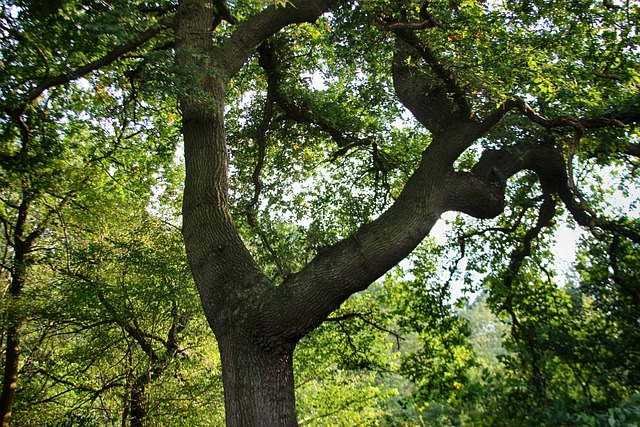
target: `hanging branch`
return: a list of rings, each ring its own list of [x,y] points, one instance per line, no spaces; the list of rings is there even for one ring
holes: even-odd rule
[[[599,217],[595,211],[589,207],[584,198],[576,200],[574,192],[569,184],[566,183],[557,189],[557,193],[560,198],[569,211],[575,221],[580,225],[589,229],[596,239],[602,239],[604,236],[598,230],[606,231],[616,235],[622,236],[627,238],[636,244],[640,244],[640,231],[625,223],[620,222]]]
[[[262,119],[257,130],[258,159],[252,176],[252,180],[254,187],[254,194],[251,202],[252,208],[256,207],[259,199],[261,190],[260,175],[264,165],[266,150],[266,135],[273,116],[273,108],[276,98],[278,90],[278,81],[279,73],[277,69],[269,67],[269,63],[273,58],[273,54],[268,43],[264,43],[258,48],[259,56],[259,63],[265,71],[267,75],[267,92],[264,110]]]
[[[371,138],[361,138],[354,136],[354,132],[346,132],[340,129],[317,114],[312,114],[312,110],[304,100],[291,100],[281,88],[283,77],[280,70],[283,65],[280,62],[273,46],[265,43],[259,47],[260,56],[259,63],[267,75],[269,80],[269,85],[273,85],[273,101],[285,112],[285,117],[298,123],[310,125],[318,128],[329,135],[333,139],[340,149],[332,154],[332,158],[335,159],[347,153],[350,149],[360,146],[370,146],[373,142]]]
[[[547,227],[553,224],[553,218],[556,212],[556,199],[549,193],[545,192],[543,202],[539,210],[537,222],[535,226],[527,231],[521,242],[519,247],[512,252],[509,265],[504,273],[502,284],[508,292],[500,308],[506,311],[511,318],[513,335],[516,340],[524,339],[525,342],[532,356],[532,368],[535,378],[534,384],[539,390],[539,392],[543,392],[546,387],[539,365],[539,357],[534,344],[531,338],[528,334],[520,335],[524,328],[519,319],[513,306],[513,300],[514,296],[513,287],[516,277],[526,258],[531,255],[532,244],[538,237],[543,228]]]
[[[260,176],[265,163],[266,149],[266,135],[273,116],[273,109],[277,90],[277,78],[275,72],[267,73],[267,93],[263,116],[257,131],[256,141],[258,148],[258,156],[252,176],[252,180],[254,187],[254,193],[249,205],[245,211],[248,223],[258,234],[260,239],[270,255],[280,276],[284,277],[288,274],[287,269],[280,259],[268,236],[258,223],[256,215],[262,187]],[[259,62],[261,66],[268,57],[270,48],[266,42],[258,48],[259,56]]]

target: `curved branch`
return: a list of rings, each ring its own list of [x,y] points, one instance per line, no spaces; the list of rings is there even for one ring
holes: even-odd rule
[[[28,94],[27,98],[24,102],[21,109],[29,103],[34,101],[40,97],[44,91],[53,87],[69,83],[92,72],[104,67],[112,63],[126,54],[134,50],[153,38],[168,27],[172,25],[172,19],[163,19],[160,24],[141,33],[137,39],[128,42],[114,49],[103,56],[68,73],[50,77],[45,79]]]
[[[562,127],[569,127],[583,133],[586,129],[595,129],[609,127],[623,127],[640,121],[640,107],[636,107],[629,110],[615,112],[606,116],[581,118],[569,115],[563,115],[552,118],[545,117],[537,113],[527,102],[520,98],[515,97],[507,100],[496,108],[485,120],[480,123],[480,130],[482,134],[487,132],[507,115],[511,111],[515,109],[519,110],[523,115],[533,122],[547,129]]]
[[[421,40],[410,31],[404,30],[396,30],[395,33],[399,38],[414,48],[415,50],[430,68],[433,73],[446,89],[446,95],[455,103],[455,115],[469,118],[473,117],[471,106],[465,92],[459,84],[454,74],[441,63],[436,56],[427,43]]]
[[[286,93],[280,88],[283,80],[281,69],[283,65],[278,59],[274,47],[267,43],[263,43],[258,50],[260,54],[259,60],[259,64],[266,73],[268,81],[268,97],[271,90],[272,94],[272,99],[284,112],[287,118],[299,123],[315,126],[321,130],[329,134],[336,143],[340,149],[333,156],[334,159],[345,153],[350,149],[354,147],[372,145],[371,138],[359,138],[334,126],[322,117],[312,113],[310,108],[305,101],[301,100],[294,101],[287,97]]]
[[[267,73],[267,92],[263,116],[262,120],[258,126],[256,140],[258,147],[258,156],[252,176],[252,180],[254,187],[254,193],[251,201],[245,212],[248,224],[255,230],[263,244],[271,256],[273,262],[278,272],[282,277],[286,276],[287,271],[266,233],[260,226],[256,217],[256,209],[258,205],[262,187],[260,176],[264,165],[266,153],[266,133],[273,117],[273,108],[278,92],[278,81],[277,77],[278,73],[275,71]],[[260,55],[259,64],[264,67],[265,58],[270,58],[271,49],[266,42],[258,48]]]
[[[640,230],[625,221],[618,221],[597,217],[590,209],[586,209],[580,203],[576,201],[573,193],[568,186],[558,191],[558,195],[569,211],[573,219],[581,226],[589,229],[596,239],[602,239],[602,234],[599,230],[627,238],[636,244],[640,246]]]
[[[322,15],[341,3],[348,3],[354,0],[291,0],[286,2],[284,6],[274,5],[269,6],[261,12],[239,25],[230,38],[224,43],[215,56],[217,68],[221,70],[227,79],[233,77],[242,67],[250,56],[254,54],[258,47],[270,37],[283,28],[291,24],[315,21]]]
[[[479,161],[470,172],[460,172],[455,174],[446,203],[446,209],[463,212],[477,218],[492,218],[502,213],[504,206],[504,194],[507,180],[518,172],[527,169],[536,173],[545,187],[557,191],[567,185],[567,179],[566,166],[562,154],[551,147],[523,142],[510,147],[494,150],[486,150]]]
[[[537,174],[544,189],[558,195],[574,219],[579,225],[587,228],[599,238],[599,230],[609,232],[626,237],[635,243],[640,245],[640,232],[627,224],[597,217],[595,213],[581,202],[571,188],[566,162],[560,152],[548,146],[524,142],[498,150],[487,150],[470,172],[460,172],[453,175],[445,203],[446,210],[459,211],[477,218],[492,218],[502,213],[504,206],[504,193],[507,179],[522,170],[531,170]]]

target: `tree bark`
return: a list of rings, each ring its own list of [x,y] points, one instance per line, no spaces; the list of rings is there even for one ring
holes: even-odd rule
[[[293,343],[276,348],[263,347],[243,333],[229,335],[219,335],[218,340],[221,358],[224,388],[226,421],[228,426],[242,426],[271,427],[275,426],[290,427],[297,426],[294,380],[292,359],[294,347]]]
[[[19,325],[15,324],[9,327],[7,331],[7,339],[5,361],[5,366],[3,378],[3,383],[2,394],[0,397],[0,415],[2,418],[2,427],[9,427],[12,414],[12,409],[15,398],[19,367],[19,352],[20,338]]]
[[[8,427],[10,423],[17,385],[19,370],[20,348],[20,329],[22,325],[22,318],[18,306],[26,280],[28,265],[28,257],[34,237],[25,237],[26,233],[25,228],[29,212],[30,204],[25,198],[20,206],[14,234],[14,254],[11,283],[9,289],[10,298],[13,305],[8,308],[6,321],[7,329],[7,341],[5,351],[5,364],[4,368],[2,392],[0,396],[0,417],[2,421],[2,427]]]
[[[133,384],[130,392],[129,407],[129,411],[130,427],[144,427],[148,414],[148,402],[147,393],[148,387],[152,380],[154,372],[152,371],[154,362],[152,362],[148,372],[146,372],[137,377]],[[158,370],[163,370],[159,366]]]

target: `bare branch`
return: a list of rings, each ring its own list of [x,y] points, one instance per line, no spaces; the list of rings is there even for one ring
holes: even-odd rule
[[[404,339],[399,333],[388,329],[381,326],[375,322],[367,318],[365,314],[361,313],[349,313],[340,316],[330,317],[327,318],[326,321],[333,322],[338,322],[355,318],[359,319],[363,322],[382,332],[384,332],[394,336],[396,339],[399,348],[399,341]],[[369,315],[372,313],[366,313]]]
[[[614,113],[607,116],[580,118],[570,115],[563,115],[552,118],[545,117],[536,112],[527,102],[520,98],[510,98],[499,106],[485,120],[481,122],[480,127],[481,134],[484,134],[505,117],[508,113],[514,109],[518,109],[522,114],[533,122],[547,129],[562,127],[568,127],[582,133],[587,129],[595,129],[609,127],[615,127],[622,128],[632,123],[640,121],[640,109],[633,109],[629,111]]]
[[[48,372],[42,368],[38,368],[35,372],[39,374],[43,375],[57,383],[69,386],[73,389],[90,393],[96,395],[115,387],[119,387],[123,385],[122,383],[115,382],[107,384],[98,389],[85,385],[76,383]],[[43,403],[44,401],[39,402]]]

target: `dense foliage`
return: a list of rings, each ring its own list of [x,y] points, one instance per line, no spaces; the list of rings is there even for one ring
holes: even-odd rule
[[[323,16],[284,26],[258,45],[230,78],[223,97],[228,164],[228,204],[233,223],[254,261],[275,288],[287,285],[301,271],[405,199],[408,183],[432,152],[456,151],[455,138],[441,148],[438,138],[452,129],[474,133],[472,142],[451,155],[451,174],[443,173],[441,181],[465,183],[433,211],[434,221],[446,210],[447,231],[423,241],[408,258],[362,292],[352,294],[313,331],[298,338],[293,365],[300,426],[504,425],[623,426],[640,425],[640,225],[638,216],[640,87],[640,4],[633,1],[366,0],[333,2]],[[201,284],[194,283],[181,234],[184,169],[183,124],[193,99],[212,104],[199,80],[208,58],[179,46],[176,1],[3,0],[0,15],[0,235],[2,390],[0,410],[4,425],[34,426],[204,426],[224,424],[223,368]],[[221,56],[242,25],[266,11],[286,15],[308,1],[214,1],[211,39]],[[558,243],[579,232],[574,256]],[[214,80],[221,65],[204,71]]]

